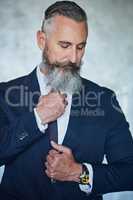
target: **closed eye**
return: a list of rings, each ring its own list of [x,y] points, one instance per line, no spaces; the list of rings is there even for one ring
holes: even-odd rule
[[[63,47],[61,48],[68,48],[70,46],[68,45],[64,44],[59,46]]]
[[[77,49],[80,50],[84,49],[86,44],[87,43],[83,43],[78,45],[77,44]]]
[[[72,43],[71,42],[63,41],[59,41],[58,44],[60,47],[66,49],[70,47],[71,45],[72,47]],[[83,42],[76,45],[77,50],[81,50],[85,48],[86,44],[86,42]]]
[[[71,43],[70,42],[60,41],[58,42],[60,43],[58,43],[60,47],[65,48],[67,48],[71,46]]]

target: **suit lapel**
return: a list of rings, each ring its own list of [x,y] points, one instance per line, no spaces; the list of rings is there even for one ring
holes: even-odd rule
[[[65,137],[62,144],[69,147],[73,150],[77,149],[78,145],[78,143],[76,143],[78,136],[78,124],[79,126],[78,122],[79,122],[81,118],[80,114],[81,110],[81,106],[78,104],[79,98],[82,98],[82,94],[81,92],[77,94],[74,94],[72,97],[72,103],[71,108],[69,121]]]
[[[29,75],[27,78],[28,83],[27,84],[29,88],[30,92],[30,93],[32,100],[33,107],[37,104],[40,96],[40,89],[39,84],[37,78],[36,71],[36,67]]]

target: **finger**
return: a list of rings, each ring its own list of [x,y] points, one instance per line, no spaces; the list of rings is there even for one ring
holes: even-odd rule
[[[60,154],[57,158],[57,156],[53,159],[49,158],[47,161],[48,165],[49,168],[54,169],[59,165],[60,159]]]
[[[59,94],[62,99],[66,99],[67,98],[67,94],[65,93],[63,93],[59,92]]]
[[[59,95],[61,95],[61,91],[59,90],[57,91]]]
[[[49,166],[48,162],[45,162],[45,166],[47,170],[49,167]]]
[[[38,105],[39,105],[43,104],[43,100],[44,96],[40,96],[38,101]]]
[[[53,87],[50,91],[50,93],[57,93],[57,89],[56,91]]]
[[[48,172],[50,171],[46,169],[45,172],[49,178],[54,178],[52,173]]]
[[[49,178],[50,176],[50,175],[47,169],[46,168],[45,173],[46,173]]]
[[[62,145],[60,145],[51,140],[51,145],[54,149],[55,150],[60,153],[62,153]]]
[[[47,169],[45,171],[47,175],[51,178],[54,178],[55,172],[53,170]]]
[[[60,94],[63,96],[61,97],[67,98],[67,94],[65,93]]]
[[[65,98],[67,98],[67,94],[65,92],[64,94]]]
[[[52,164],[54,162],[54,158],[50,156],[49,155],[47,162],[48,160],[49,164]]]
[[[42,94],[39,98],[38,102],[40,102],[43,98]]]
[[[59,154],[59,152],[55,150],[51,149],[53,150],[50,150],[48,155],[49,155],[53,158]]]
[[[52,164],[54,160],[54,158],[52,156],[48,155],[46,159],[46,163],[47,162],[50,164]]]
[[[65,99],[63,103],[65,104],[66,107],[68,105],[68,101],[66,100]]]
[[[49,173],[53,173],[54,169],[48,162],[45,162],[45,166]]]
[[[53,148],[61,153],[65,153],[70,154],[71,152],[72,151],[68,148],[62,145],[58,144],[53,141],[51,141],[51,145]]]
[[[61,95],[61,92],[59,90],[52,88],[49,93],[54,93],[60,95]]]
[[[51,149],[48,154],[50,155],[51,154],[58,154],[58,151],[57,151],[53,149]]]

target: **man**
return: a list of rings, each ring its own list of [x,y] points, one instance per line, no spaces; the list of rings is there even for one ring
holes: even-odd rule
[[[91,199],[95,200],[102,199],[102,194],[119,191],[129,190],[133,190],[132,169],[133,171],[133,141],[130,133],[128,124],[112,91],[80,77],[81,62],[84,54],[86,42],[88,34],[87,18],[84,10],[75,3],[70,1],[59,1],[50,6],[45,12],[44,18],[41,31],[37,32],[38,47],[42,50],[42,62],[31,74],[8,82],[0,84],[0,164],[5,166],[5,170],[1,182],[1,195],[3,199],[16,200],[41,200],[46,199],[51,200],[55,199],[60,200],[76,199],[80,200]],[[102,163],[104,156],[107,158],[107,164]]]

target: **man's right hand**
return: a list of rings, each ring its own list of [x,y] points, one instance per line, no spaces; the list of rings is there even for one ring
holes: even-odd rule
[[[62,115],[65,111],[65,109],[68,103],[66,99],[67,97],[67,95],[66,94],[62,94],[59,92],[50,92],[48,95],[42,96],[39,98],[39,101],[36,107],[36,110],[43,124],[46,124],[55,120]]]

